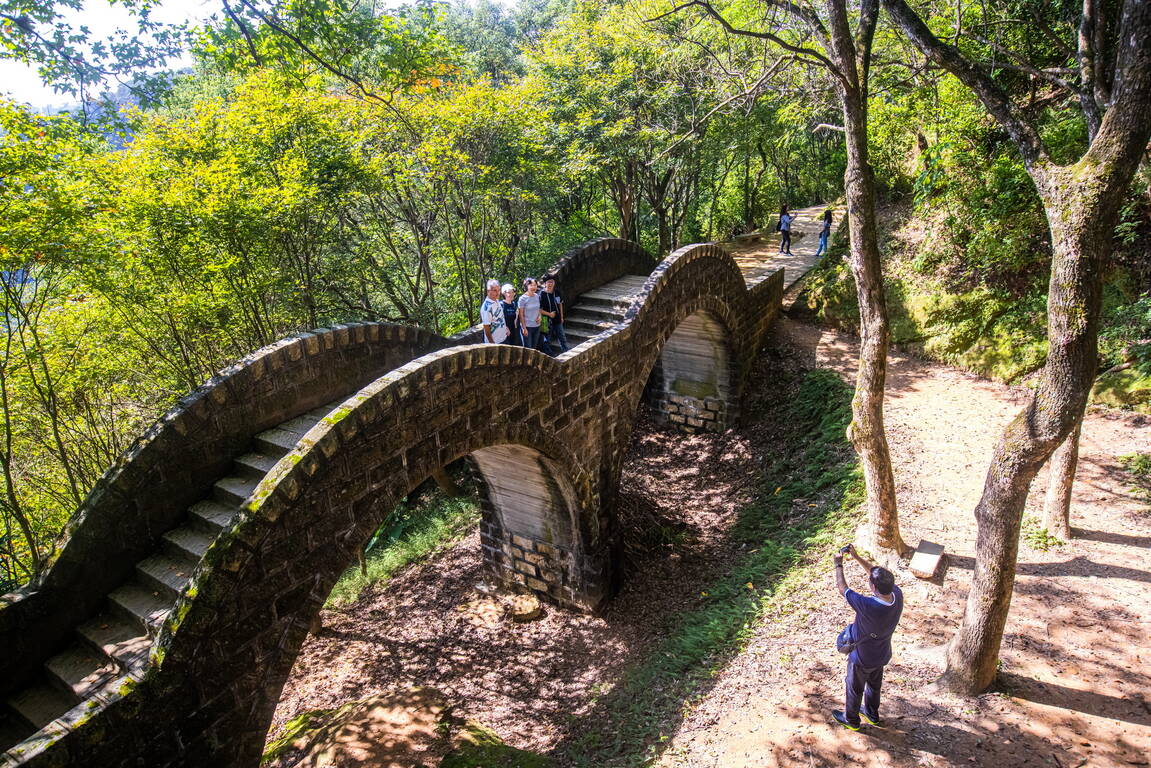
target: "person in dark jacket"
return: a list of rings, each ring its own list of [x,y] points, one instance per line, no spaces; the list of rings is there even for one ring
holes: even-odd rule
[[[503,297],[500,303],[504,316],[506,325],[510,332],[508,337],[502,342],[508,345],[521,346],[521,334],[518,324],[518,309],[516,299],[516,291],[513,285],[506,282],[500,289]]]
[[[834,572],[836,588],[855,612],[854,620],[841,637],[850,650],[847,667],[845,709],[832,711],[833,719],[849,730],[859,730],[861,721],[875,727],[883,727],[879,712],[883,670],[892,657],[891,639],[903,611],[903,594],[894,583],[894,575],[885,568],[874,566],[857,553],[853,545],[848,545],[834,555]],[[844,553],[851,554],[868,575],[870,594],[866,595],[853,591],[847,586],[842,563]]]

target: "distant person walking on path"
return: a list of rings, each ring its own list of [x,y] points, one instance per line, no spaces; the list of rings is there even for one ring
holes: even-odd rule
[[[481,304],[480,315],[483,330],[485,343],[499,344],[504,342],[508,336],[509,332],[502,309],[500,299],[500,284],[497,280],[491,279],[486,283],[487,295]]]
[[[518,309],[516,301],[515,288],[509,282],[502,286],[501,291],[503,296],[500,305],[504,315],[505,323],[510,332],[503,343],[508,345],[521,346],[521,335],[517,321]]]
[[[859,730],[862,721],[876,727],[882,727],[879,711],[884,668],[892,657],[891,638],[900,619],[903,607],[903,594],[894,584],[894,576],[885,568],[873,566],[856,552],[853,545],[848,545],[834,555],[834,573],[837,590],[855,611],[855,620],[837,637],[837,649],[848,654],[845,709],[832,711],[832,718],[849,730]],[[848,588],[842,564],[844,554],[851,554],[868,575],[871,595],[863,595]]]
[[[532,349],[539,349],[540,337],[540,327],[542,316],[538,292],[538,283],[535,278],[529,277],[524,280],[525,293],[518,299],[518,312],[517,319],[520,330],[523,346]]]
[[[831,231],[833,216],[832,210],[828,209],[823,216],[823,220],[822,227],[819,238],[819,243],[817,251],[815,255],[816,258],[820,257],[827,249],[829,236]]]
[[[554,342],[558,341],[561,353],[566,352],[569,348],[563,326],[564,316],[563,298],[555,290],[556,281],[553,275],[548,275],[543,278],[544,290],[540,294],[541,312],[548,317],[548,329],[543,340],[544,349],[555,355]]]
[[[781,207],[779,219],[779,229],[781,236],[779,251],[781,253],[791,254],[790,248],[791,244],[791,226],[795,217],[789,213],[787,205],[785,204]]]

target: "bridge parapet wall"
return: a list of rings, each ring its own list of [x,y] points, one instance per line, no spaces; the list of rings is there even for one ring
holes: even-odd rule
[[[351,323],[291,336],[250,354],[180,400],[135,442],[99,480],[69,524],[66,542],[39,582],[0,598],[0,688],[0,695],[16,688],[46,659],[62,647],[71,628],[97,611],[108,592],[124,581],[138,561],[154,549],[161,535],[178,524],[257,433],[354,391],[381,374],[425,352],[445,346],[448,341],[419,328],[381,323]]]

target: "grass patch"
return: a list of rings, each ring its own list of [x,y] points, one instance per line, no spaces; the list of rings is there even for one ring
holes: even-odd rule
[[[1135,496],[1151,504],[1151,453],[1138,452],[1118,457],[1119,464],[1130,474],[1134,484],[1129,488]]]
[[[358,564],[348,569],[337,582],[327,599],[327,607],[342,607],[355,602],[367,587],[384,584],[405,567],[426,558],[463,538],[480,520],[479,504],[473,495],[451,498],[436,489],[426,493],[416,502],[406,501],[401,503],[369,543],[366,556],[366,573],[362,573]]]
[[[317,727],[337,710],[329,708],[330,709],[318,709],[302,713],[291,720],[285,725],[280,737],[267,745],[261,759],[262,764],[269,763],[282,755],[290,749],[295,741]]]
[[[1038,519],[1029,515],[1024,517],[1022,523],[1023,539],[1032,550],[1045,551],[1062,546],[1065,542],[1052,534],[1044,527]]]
[[[760,622],[801,621],[815,591],[816,573],[825,569],[832,550],[848,538],[859,517],[864,484],[844,432],[850,420],[851,390],[831,371],[812,371],[801,378],[795,398],[789,398],[789,412],[778,442],[789,446],[764,472],[765,483],[755,502],[742,509],[734,534],[751,548],[730,573],[701,589],[701,607],[679,616],[672,634],[603,696],[582,737],[562,748],[565,758],[580,766],[645,766],[659,756],[683,713],[701,693],[701,686],[721,670],[731,658],[742,650]]]
[[[458,746],[445,756],[438,768],[550,768],[553,764],[550,759],[537,753],[518,749],[505,744],[494,732],[478,724],[467,722],[457,736]]]

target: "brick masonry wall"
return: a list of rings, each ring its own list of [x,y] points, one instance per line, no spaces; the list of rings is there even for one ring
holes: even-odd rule
[[[207,381],[204,385],[180,400],[125,452],[100,479],[68,526],[68,539],[41,580],[0,599],[0,695],[19,688],[46,659],[63,648],[73,627],[97,611],[106,595],[129,576],[136,562],[154,551],[161,535],[185,519],[188,507],[204,497],[215,480],[222,476],[256,433],[356,390],[384,373],[424,353],[447,345],[447,340],[418,328],[380,323],[353,323],[292,336],[255,352]]]
[[[481,535],[491,572],[568,606],[594,611],[610,596],[618,483],[639,400],[664,344],[681,321],[701,311],[719,320],[730,333],[734,391],[740,391],[765,329],[777,313],[782,292],[782,272],[748,289],[731,257],[711,245],[678,250],[658,265],[621,326],[560,361],[514,346],[463,346],[429,353],[370,382],[302,439],[256,489],[236,526],[221,535],[203,559],[161,631],[145,676],[116,695],[95,702],[88,714],[10,763],[24,765],[256,766],[278,697],[313,620],[335,581],[397,502],[435,469],[493,446],[520,445],[537,455],[570,506],[565,524],[563,546],[503,529],[499,510],[486,508]]]

